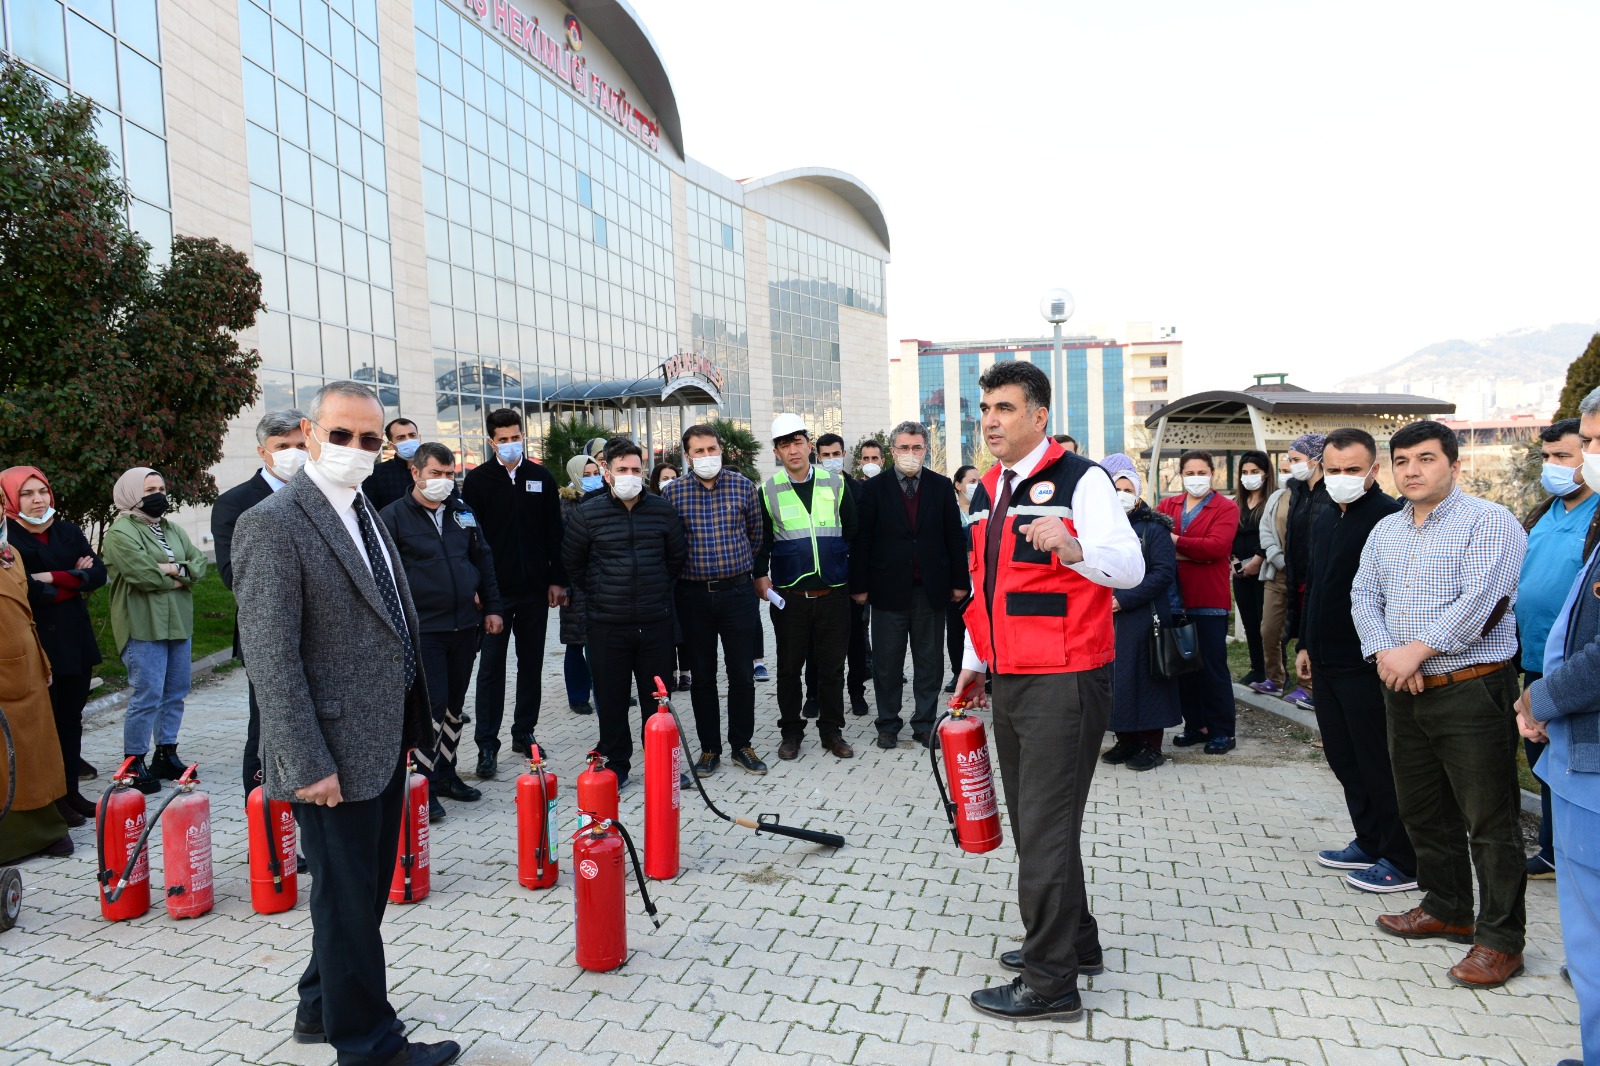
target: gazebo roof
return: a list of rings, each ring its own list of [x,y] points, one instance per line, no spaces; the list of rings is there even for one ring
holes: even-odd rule
[[[1271,384],[1240,391],[1208,391],[1183,397],[1159,409],[1145,419],[1146,426],[1153,427],[1164,419],[1189,423],[1226,423],[1249,419],[1249,408],[1268,414],[1291,415],[1381,415],[1418,418],[1455,412],[1455,404],[1448,401],[1402,393],[1347,393],[1313,392],[1289,384]]]

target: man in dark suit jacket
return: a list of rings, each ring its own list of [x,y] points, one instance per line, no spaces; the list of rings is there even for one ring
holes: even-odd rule
[[[246,666],[260,705],[264,789],[268,797],[292,803],[314,881],[310,904],[313,931],[311,959],[301,979],[293,1035],[298,1043],[332,1043],[341,1066],[444,1066],[460,1055],[457,1043],[409,1044],[388,998],[381,924],[396,854],[406,782],[405,751],[431,741],[432,723],[419,663],[418,620],[397,547],[359,488],[381,446],[382,406],[373,390],[357,382],[337,381],[320,388],[303,423],[311,461],[284,489],[243,514],[235,530],[234,570],[240,632],[251,656]]]
[[[858,497],[859,528],[851,553],[851,593],[856,604],[870,604],[879,748],[895,748],[902,725],[903,668],[908,638],[913,660],[914,711],[911,720],[914,741],[926,745],[933,729],[943,674],[944,627],[949,603],[964,599],[970,590],[965,537],[952,480],[926,466],[928,432],[922,424],[907,421],[897,426],[891,435],[892,468],[867,481]]]
[[[303,414],[294,408],[265,414],[256,426],[257,452],[264,466],[247,480],[221,494],[212,508],[211,525],[217,568],[224,586],[233,590],[232,544],[235,527],[240,515],[286,485],[304,465],[307,457],[305,439],[301,429]],[[261,782],[259,754],[259,713],[253,685],[248,695],[249,715],[242,765],[244,792],[247,797],[252,789]],[[235,657],[243,661],[244,652],[236,622],[233,641]]]
[[[403,498],[412,491],[413,477],[410,464],[421,443],[418,427],[409,419],[398,417],[388,422],[384,430],[385,438],[395,450],[395,457],[377,464],[373,472],[361,485],[362,493],[379,513],[392,503]]]

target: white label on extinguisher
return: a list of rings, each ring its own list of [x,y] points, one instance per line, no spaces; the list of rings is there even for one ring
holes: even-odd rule
[[[190,879],[189,892],[200,891],[212,888],[212,854],[210,821],[206,820],[198,825],[192,825],[187,829],[185,842],[190,866]]]
[[[599,869],[597,864],[592,860],[584,859],[578,866],[578,872],[586,879],[593,879],[598,875]]]
[[[961,753],[957,755],[958,778],[955,784],[964,804],[964,817],[970,821],[982,820],[996,815],[998,810],[990,768],[988,750],[986,746],[969,753]]]
[[[545,826],[545,835],[546,845],[544,851],[544,861],[553,864],[555,860],[554,849],[556,842],[558,820],[556,810],[556,797],[552,794],[547,803]]]
[[[134,818],[125,820],[125,831],[127,842],[127,852],[124,857],[124,879],[131,885],[148,880],[148,849],[141,851],[137,860],[130,871],[126,864],[136,846],[138,837],[143,832],[145,825],[145,814],[141,813]]]
[[[429,868],[430,858],[429,840],[430,834],[428,805],[425,800],[419,804],[415,823],[417,830],[417,843],[415,855],[415,868],[420,869]]]
[[[681,809],[681,785],[683,770],[683,753],[681,743],[672,748],[671,803],[672,809],[676,811]]]
[[[294,860],[296,843],[295,838],[295,825],[293,814],[285,803],[278,819],[278,850],[281,862],[285,864],[287,869],[291,870],[295,867],[287,865]]]

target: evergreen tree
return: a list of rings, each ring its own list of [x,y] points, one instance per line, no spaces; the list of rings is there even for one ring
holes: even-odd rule
[[[1600,333],[1595,333],[1584,352],[1569,365],[1565,383],[1560,396],[1559,406],[1553,420],[1579,416],[1579,405],[1583,398],[1600,385]]]

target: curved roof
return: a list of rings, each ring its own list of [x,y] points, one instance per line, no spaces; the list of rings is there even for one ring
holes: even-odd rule
[[[625,0],[568,0],[568,7],[600,40],[624,68],[644,96],[661,128],[675,147],[680,157],[684,156],[680,117],[674,91],[659,49],[641,19]]]
[[[890,241],[886,218],[878,197],[860,180],[843,171],[818,167],[802,167],[761,178],[745,180],[741,182],[747,192],[793,181],[804,181],[821,186],[848,202],[869,225],[886,250],[890,250]]]
[[[1303,414],[1372,414],[1425,416],[1452,413],[1457,409],[1453,402],[1401,393],[1325,393],[1311,392],[1295,386],[1269,386],[1260,390],[1234,391],[1216,390],[1185,396],[1157,410],[1145,419],[1146,426],[1153,427],[1163,419],[1178,416],[1189,422],[1226,422],[1236,420],[1251,407],[1267,413]]]

